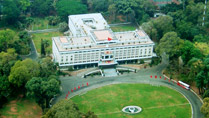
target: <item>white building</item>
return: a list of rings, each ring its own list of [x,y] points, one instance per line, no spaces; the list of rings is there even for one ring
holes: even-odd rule
[[[69,17],[69,22],[70,36],[54,37],[52,39],[52,46],[53,58],[56,63],[59,63],[59,67],[76,66],[87,65],[102,66],[106,66],[115,65],[123,61],[132,60],[147,59],[153,57],[153,49],[154,43],[143,30],[139,30],[122,32],[113,32],[110,27],[106,21],[100,13],[92,13],[94,14],[71,15]]]

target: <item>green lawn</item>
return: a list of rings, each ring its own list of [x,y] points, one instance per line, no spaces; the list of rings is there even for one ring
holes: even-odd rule
[[[35,102],[36,101],[26,98],[18,98],[14,100],[12,100],[5,105],[0,110],[0,114],[2,115],[1,118],[40,118],[42,114],[42,110],[41,109]]]
[[[114,32],[128,31],[132,31],[137,29],[136,28],[134,25],[117,25],[119,26],[114,26],[110,27],[113,31]]]
[[[58,25],[54,26],[50,25],[48,25],[49,20],[48,22],[47,18],[32,18],[34,19],[34,23],[29,26],[29,30],[40,30],[47,29],[58,28]]]
[[[115,85],[111,85],[96,89],[90,91],[85,94],[80,96],[76,96],[72,98],[72,101],[76,103],[82,112],[87,112],[89,109],[99,116],[99,118],[127,118],[125,117],[132,118],[191,118],[191,109],[190,105],[186,99],[179,93],[178,92],[166,87],[160,86],[160,87],[148,85],[146,84],[119,84]],[[134,105],[139,106],[142,108],[142,112],[138,114],[134,115],[128,115],[124,113],[121,112],[122,108],[130,105]]]
[[[41,39],[46,40],[48,40],[50,44],[50,46],[46,49],[46,53],[47,52],[51,54],[52,50],[52,37],[64,36],[63,35],[63,33],[57,32],[51,32],[47,33],[40,33],[34,34],[33,33],[32,38],[35,44],[36,50],[37,48],[38,53],[40,53],[41,47]]]

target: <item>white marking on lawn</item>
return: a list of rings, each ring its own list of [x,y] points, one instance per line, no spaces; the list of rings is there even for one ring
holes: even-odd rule
[[[178,104],[166,106],[162,106],[152,107],[144,108],[141,110],[146,109],[150,109],[163,108],[173,107],[178,106],[182,106],[191,105],[188,103],[184,103],[182,104]],[[98,115],[102,115],[111,114],[122,113],[122,111],[115,111],[115,112],[101,113],[95,114]]]
[[[149,109],[162,108],[173,107],[177,106],[181,106],[190,105],[189,103],[185,103],[181,104],[178,104],[166,106],[160,106],[154,107],[142,108],[145,109]]]

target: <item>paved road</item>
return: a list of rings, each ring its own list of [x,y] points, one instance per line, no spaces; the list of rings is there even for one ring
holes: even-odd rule
[[[155,85],[160,85],[169,87],[178,91],[184,95],[190,102],[192,104],[193,114],[193,118],[199,118],[203,117],[200,111],[200,106],[201,108],[202,104],[199,98],[192,92],[184,89],[178,86],[174,83],[167,80],[156,78],[158,79],[150,78],[150,75],[155,76],[162,76],[161,72],[165,67],[166,66],[162,64],[158,66],[152,68],[139,70],[137,73],[131,73],[122,75],[115,77],[102,77],[98,76],[96,77],[82,78],[77,76],[65,77],[61,78],[62,86],[62,94],[53,102],[55,103],[61,99],[64,99],[66,95],[68,92],[69,91],[75,87],[78,88],[78,86],[82,86],[82,84],[85,84],[85,86],[88,81],[89,85],[89,86],[82,87],[81,89],[75,91],[68,96],[68,98],[70,98],[76,95],[82,94],[85,93],[90,90],[103,86],[111,84],[124,83],[145,83]]]
[[[34,44],[32,40],[30,42],[31,51],[29,55],[22,55],[20,56],[23,60],[27,58],[32,58],[30,59],[36,60],[38,57],[38,55]]]
[[[59,29],[57,28],[53,29],[48,29],[38,30],[28,31],[29,34],[40,33],[53,32],[59,31]]]

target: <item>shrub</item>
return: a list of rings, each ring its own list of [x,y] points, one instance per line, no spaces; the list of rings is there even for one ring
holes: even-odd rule
[[[144,60],[142,58],[140,61],[140,64],[144,64]]]
[[[68,30],[68,24],[65,22],[63,22],[59,24],[59,30],[60,32],[64,32]]]
[[[60,17],[56,16],[50,16],[47,18],[49,22],[48,24],[53,26],[57,25],[60,21]]]

